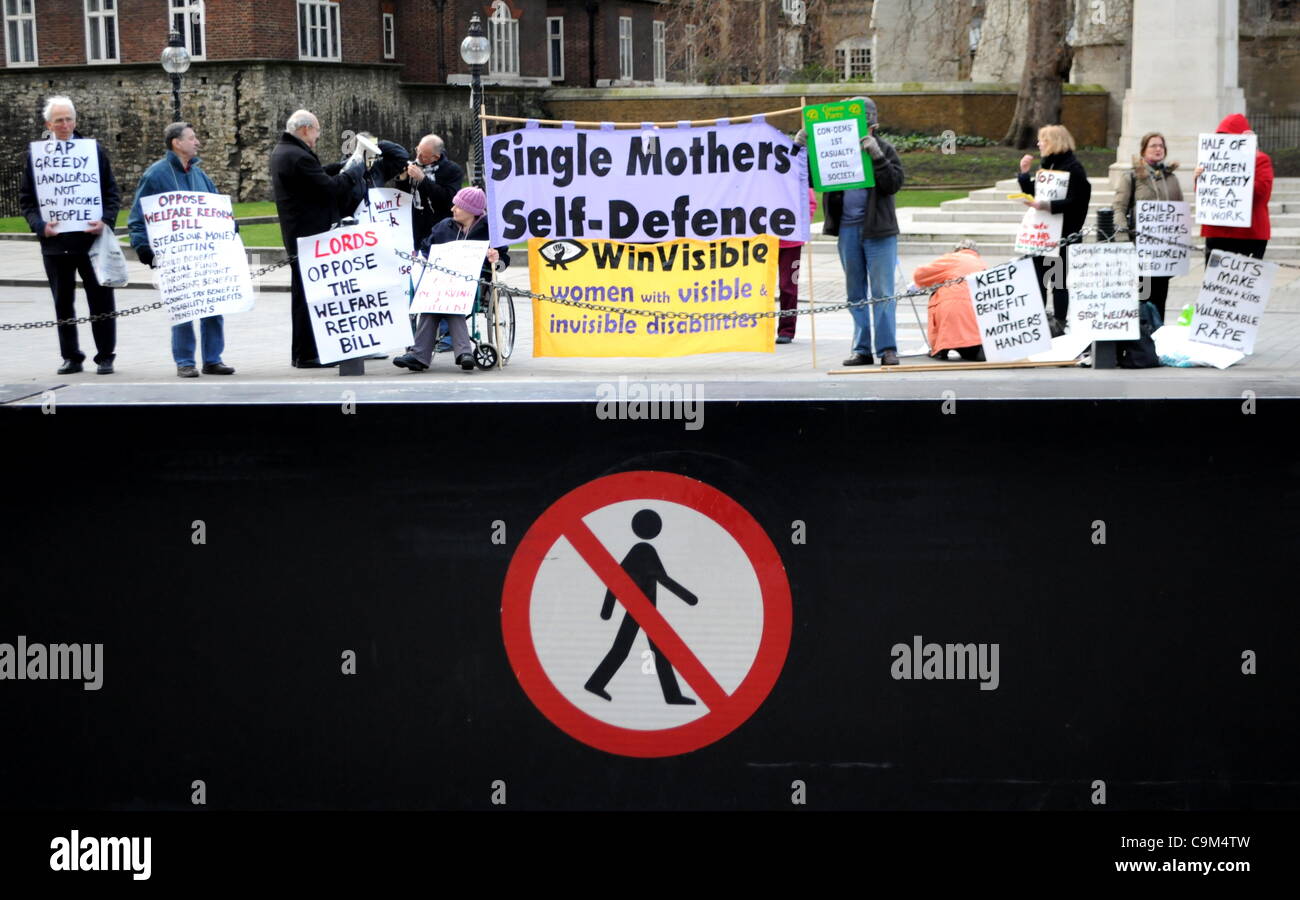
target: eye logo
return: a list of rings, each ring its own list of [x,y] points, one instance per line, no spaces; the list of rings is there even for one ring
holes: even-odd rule
[[[579,242],[568,240],[552,240],[542,245],[538,251],[547,264],[549,268],[567,270],[568,263],[575,261],[587,253],[588,248]]]

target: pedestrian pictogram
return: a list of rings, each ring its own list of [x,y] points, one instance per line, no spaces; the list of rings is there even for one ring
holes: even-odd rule
[[[503,633],[508,656],[524,690],[546,717],[574,738],[608,752],[642,758],[688,753],[722,738],[745,722],[768,696],[779,675],[789,647],[792,617],[789,585],[776,547],[751,515],[727,495],[699,481],[674,474],[644,471],[605,476],[571,491],[546,510],[524,536],[507,573],[503,595]]]

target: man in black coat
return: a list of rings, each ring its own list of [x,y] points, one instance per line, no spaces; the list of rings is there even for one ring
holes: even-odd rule
[[[462,168],[446,156],[444,141],[435,134],[424,135],[417,147],[415,160],[409,163],[400,181],[408,181],[413,197],[413,239],[417,247],[427,238],[433,226],[451,215],[452,199],[461,188],[464,177]],[[407,189],[409,185],[401,184],[402,189]]]
[[[30,151],[26,155],[20,186],[20,208],[32,231],[38,235],[44,265],[53,297],[57,320],[76,318],[74,301],[76,276],[80,274],[91,316],[115,312],[114,291],[99,284],[88,254],[92,244],[105,227],[112,231],[120,206],[120,195],[113,176],[109,159],[101,143],[97,145],[102,218],[83,231],[59,231],[57,224],[43,220],[37,193]],[[76,129],[76,111],[71,99],[63,96],[49,98],[44,108],[45,126],[55,140],[64,141],[84,138]],[[115,355],[115,319],[110,317],[92,322],[91,327],[96,349],[97,374],[112,374]],[[71,324],[57,326],[62,362],[57,374],[82,372],[85,355],[80,349],[77,326]]]
[[[284,244],[291,257],[297,254],[297,239],[326,232],[344,216],[351,214],[365,174],[364,160],[358,155],[345,166],[333,163],[329,168],[334,174],[323,167],[313,150],[321,133],[318,119],[307,110],[298,110],[291,115],[270,159],[270,175]],[[291,267],[292,365],[301,368],[320,368],[319,356],[306,303],[300,266],[295,259]]]

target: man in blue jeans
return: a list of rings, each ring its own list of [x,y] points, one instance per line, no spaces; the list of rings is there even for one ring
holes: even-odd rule
[[[897,262],[897,237],[899,233],[893,196],[903,185],[904,175],[899,156],[891,144],[875,135],[878,124],[876,104],[868,98],[862,97],[869,126],[868,136],[862,140],[862,149],[870,157],[876,185],[871,188],[826,192],[823,234],[838,237],[838,249],[846,280],[846,291],[849,302],[889,296],[894,293],[894,275]],[[895,331],[896,300],[851,308],[855,326],[852,355],[842,363],[847,366],[874,364],[872,337],[874,324],[874,348],[883,365],[898,365]]]

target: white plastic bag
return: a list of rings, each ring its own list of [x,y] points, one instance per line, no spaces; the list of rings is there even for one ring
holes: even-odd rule
[[[90,257],[95,275],[101,286],[113,288],[124,287],[129,283],[129,276],[126,260],[122,248],[112,230],[106,224],[90,248]]]

